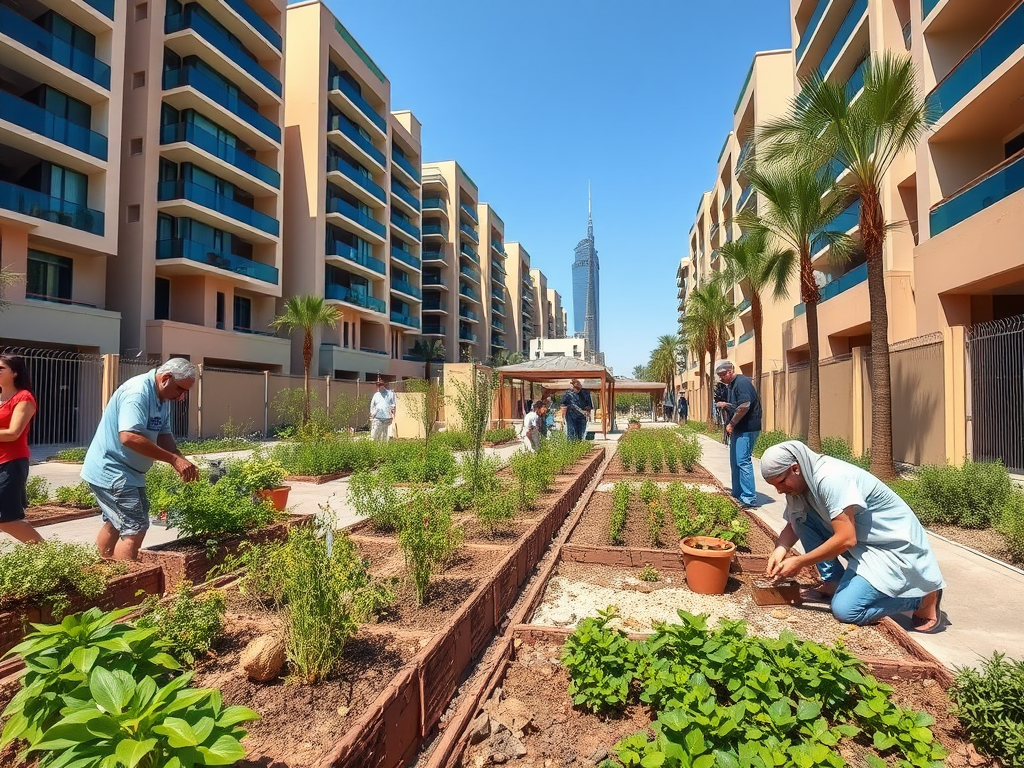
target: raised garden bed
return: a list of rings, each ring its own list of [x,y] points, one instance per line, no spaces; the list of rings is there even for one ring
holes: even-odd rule
[[[348,477],[353,473],[350,471],[320,475],[287,475],[284,481],[291,482],[305,482],[315,484],[323,484]]]
[[[638,472],[632,468],[628,470],[623,466],[621,458],[617,455],[613,455],[604,476],[605,480],[618,480],[622,479],[641,480],[649,479],[663,482],[675,480],[690,483],[705,483],[717,485],[717,481],[711,473],[699,464],[694,466],[692,472],[679,465],[677,473],[669,472],[664,466],[660,472],[653,472],[649,465],[644,472]]]
[[[95,516],[101,513],[100,507],[83,508],[66,505],[52,503],[26,508],[25,513],[27,522],[38,528],[49,525]]]

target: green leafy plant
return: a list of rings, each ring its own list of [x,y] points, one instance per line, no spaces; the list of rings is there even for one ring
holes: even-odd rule
[[[684,538],[691,536],[712,536],[733,542],[738,547],[745,547],[750,524],[729,498],[721,494],[704,492],[697,488],[690,488],[678,482],[672,482],[666,490],[666,495],[678,536]]]
[[[646,563],[638,574],[638,578],[642,581],[647,582],[656,582],[660,580],[660,574],[650,563]]]
[[[870,454],[868,453],[858,456],[853,454],[853,450],[849,443],[842,437],[831,437],[822,437],[821,442],[821,453],[857,466],[866,471],[870,464]]]
[[[1002,654],[996,653],[983,662],[980,669],[969,667],[958,668],[950,695],[956,707],[956,713],[975,746],[984,753],[997,758],[1008,768],[1024,768],[1024,661],[1009,659]]]
[[[496,444],[514,441],[517,437],[517,432],[515,428],[507,427],[509,428],[500,428],[488,429],[485,433],[484,438],[485,442]]]
[[[298,442],[279,444],[274,447],[271,455],[285,470],[288,475],[305,476],[313,476],[351,472],[374,467],[378,464],[379,445],[372,441],[353,437],[349,435],[342,435],[303,440]]]
[[[225,536],[239,534],[265,526],[275,518],[276,514],[270,503],[256,499],[238,483],[228,477],[213,485],[203,478],[195,482],[183,483],[167,502],[169,517],[179,529],[183,537],[197,537],[212,540]]]
[[[358,514],[369,519],[374,529],[381,532],[393,532],[398,530],[402,520],[401,507],[402,501],[390,470],[386,465],[377,472],[363,470],[352,475],[349,480],[348,498]]]
[[[146,492],[150,505],[151,513],[155,515],[166,511],[171,507],[173,500],[183,484],[177,472],[169,465],[162,463],[157,463],[145,474]]]
[[[157,629],[161,639],[167,641],[170,652],[181,662],[190,666],[194,665],[195,661],[209,651],[215,639],[221,634],[226,604],[224,594],[220,590],[212,589],[197,595],[194,591],[191,582],[184,580],[178,584],[170,600],[162,600],[156,596],[150,596],[142,603],[143,612],[136,622],[136,626],[146,628],[153,627]]]
[[[570,679],[569,692],[574,705],[584,707],[596,713],[614,713],[622,710],[630,700],[632,683],[637,674],[642,644],[629,640],[624,632],[607,626],[617,615],[615,607],[610,607],[596,616],[583,619],[563,646],[561,661],[568,671]]]
[[[1017,563],[1024,563],[1024,491],[1015,488],[1005,506],[996,527],[997,531],[1005,537],[1010,559]]]
[[[924,466],[915,474],[916,486],[913,491],[914,510],[924,524],[948,524],[975,529],[990,527],[1000,520],[1014,489],[1008,473],[1000,463],[966,462],[961,466]]]
[[[253,451],[248,458],[228,463],[227,476],[238,483],[241,490],[248,493],[276,488],[282,484],[286,475],[286,469],[266,451],[260,449]]]
[[[417,601],[421,605],[425,602],[427,590],[432,574],[449,560],[462,543],[462,529],[455,526],[452,517],[453,507],[449,496],[445,494],[436,494],[424,489],[416,489],[412,496],[411,503],[404,507],[402,523],[398,535],[398,542],[404,554],[407,569],[414,583]]]
[[[468,459],[476,468],[482,459],[484,436],[490,423],[493,395],[497,387],[497,376],[492,372],[474,366],[470,369],[470,382],[455,381],[452,402],[461,422],[461,428],[469,434],[472,442],[470,448],[472,452]],[[471,473],[472,489],[474,498],[477,492],[476,479],[476,472]]]
[[[801,438],[792,436],[781,430],[767,430],[760,433],[756,441],[752,452],[755,457],[760,458],[767,449],[782,442]]]
[[[97,503],[95,497],[87,483],[83,481],[74,486],[60,486],[55,489],[54,493],[54,497],[57,502],[61,504],[77,508],[86,509],[96,507]]]
[[[622,544],[622,535],[625,529],[632,490],[628,482],[621,481],[614,484],[612,492],[613,501],[609,532],[611,543],[617,545]]]
[[[49,604],[55,612],[62,612],[68,605],[73,594],[93,599],[102,594],[109,578],[126,573],[126,564],[102,560],[95,546],[56,540],[46,540],[29,546],[17,544],[0,543],[0,608],[20,601],[33,600]]]
[[[659,429],[635,430],[626,433],[620,440],[617,449],[625,471],[634,471],[641,474],[647,471],[648,465],[653,473],[660,474],[665,467],[671,473],[677,473],[681,469],[691,473],[701,457],[702,450],[695,436],[688,431],[675,428],[661,428]]]
[[[87,447],[75,447],[59,450],[50,459],[72,463],[84,463],[87,451]]]
[[[26,483],[25,493],[28,502],[28,506],[41,506],[47,504],[50,498],[49,483],[42,477],[38,475],[32,475]]]

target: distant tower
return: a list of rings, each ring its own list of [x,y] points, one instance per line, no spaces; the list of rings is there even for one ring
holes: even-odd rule
[[[598,255],[594,242],[590,188],[588,182],[588,216],[587,237],[578,243],[575,248],[575,260],[572,267],[573,279],[573,297],[574,331],[576,335],[582,335],[586,339],[589,351],[596,353],[600,348],[599,271]]]

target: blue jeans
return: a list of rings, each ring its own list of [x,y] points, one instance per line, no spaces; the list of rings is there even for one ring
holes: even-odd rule
[[[587,429],[587,420],[585,416],[571,415],[567,415],[565,419],[567,436],[569,440],[584,440]]]
[[[749,506],[755,504],[757,500],[752,459],[752,450],[760,432],[751,432],[737,433],[733,432],[729,444],[729,450],[732,484],[732,494],[741,504]]]
[[[823,581],[838,583],[831,604],[831,610],[836,619],[845,623],[860,625],[872,624],[887,616],[917,610],[923,599],[919,597],[907,598],[891,597],[873,587],[866,579],[847,569],[837,560],[820,561],[816,566]],[[809,510],[804,524],[800,527],[799,536],[805,551],[809,553],[831,538],[832,534],[817,514]]]

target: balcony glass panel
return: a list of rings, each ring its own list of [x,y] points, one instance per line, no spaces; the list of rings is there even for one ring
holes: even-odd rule
[[[475,321],[479,321],[479,316],[474,312],[468,309],[460,309],[459,313],[460,317]]]
[[[408,190],[400,184],[392,180],[391,191],[419,212],[420,209],[420,201]]]
[[[747,140],[742,146],[736,161],[736,167],[741,168],[746,160],[753,146],[752,141]],[[731,186],[726,189],[726,197],[731,196]]]
[[[0,181],[0,208],[70,227],[101,236],[104,231],[104,216],[103,212],[51,196],[38,191],[18,186],[4,181]]]
[[[480,280],[480,275],[478,271],[466,266],[462,266],[459,273],[477,282],[481,281]]]
[[[424,275],[422,280],[423,286],[447,286],[446,281],[441,276],[433,275]]]
[[[847,82],[846,91],[846,97],[848,101],[852,101],[855,96],[864,88],[864,73],[868,59],[865,59],[854,71]]]
[[[331,300],[337,300],[382,313],[387,311],[386,303],[362,292],[358,292],[339,284],[329,283],[325,285],[325,298]]]
[[[255,60],[236,42],[215,25],[198,13],[187,12],[165,16],[165,34],[173,34],[190,28],[202,37],[234,63],[271,91],[278,96],[282,95],[282,83]]]
[[[737,207],[736,210],[739,211],[743,209],[747,201],[750,197],[754,190],[753,184],[748,184],[748,186],[743,189],[737,203]]]
[[[753,338],[754,332],[753,330],[745,333],[740,336],[739,341],[741,344],[750,339]]]
[[[386,266],[383,261],[377,259],[364,253],[360,253],[356,248],[340,240],[332,240],[327,243],[326,251],[327,255],[335,255],[369,269],[382,275],[385,274]]]
[[[422,328],[422,332],[427,335],[446,335],[445,325],[425,323]]]
[[[819,76],[824,77],[833,65],[864,15],[867,9],[868,0],[856,0],[853,4],[831,43],[826,51],[818,68]]]
[[[279,33],[274,30],[267,21],[262,18],[245,0],[225,0],[226,4],[233,9],[261,35],[276,48],[282,51],[282,39]]]
[[[806,48],[819,24],[826,8],[831,0],[818,0],[818,1],[797,46],[796,57],[797,63],[801,60]]]
[[[477,223],[478,219],[475,211],[469,206],[465,204],[461,204],[460,207],[472,220],[473,222]]]
[[[842,232],[848,232],[859,225],[860,207],[860,200],[859,198],[839,214],[832,221],[826,228],[831,231]],[[822,238],[817,232],[811,241],[811,251],[813,255],[827,246],[827,241]]]
[[[926,18],[940,1],[941,0],[922,0],[922,19]]]
[[[492,271],[500,275],[505,275],[507,274],[505,270],[502,265],[492,259],[491,263]]]
[[[114,19],[114,0],[86,0],[87,4],[112,20]]]
[[[160,260],[179,258],[215,267],[226,271],[251,277],[274,285],[278,285],[279,273],[276,267],[258,262],[227,252],[213,250],[206,244],[183,238],[176,238],[157,241],[156,258]]]
[[[233,145],[223,141],[219,137],[196,124],[182,122],[161,126],[161,144],[168,144],[178,142],[187,142],[226,162],[244,172],[276,188],[280,188],[280,174],[275,170],[254,159]]]
[[[492,327],[497,330],[504,331],[505,327],[503,322],[497,318],[492,318]]]
[[[409,219],[394,212],[391,213],[391,222],[400,229],[408,234],[412,237],[417,240],[421,239],[420,229],[412,223]]]
[[[107,137],[22,99],[5,91],[0,91],[0,114],[4,119],[40,135],[103,160],[107,160]]]
[[[182,199],[191,201],[211,210],[216,211],[248,225],[275,236],[279,235],[279,222],[272,217],[252,209],[233,199],[191,181],[180,179],[158,183],[158,200],[163,201]]]
[[[468,225],[463,223],[464,224],[460,224],[460,231],[468,236],[475,243],[479,243],[479,238],[475,231]]]
[[[1019,155],[1017,158],[975,181],[973,185],[959,192],[935,206],[930,213],[930,233],[933,237],[950,228],[1012,194],[1024,189],[1024,155]]]
[[[392,289],[396,290],[419,299],[422,297],[421,289],[404,280],[392,279],[391,284]]]
[[[280,127],[241,100],[235,92],[222,83],[193,67],[183,67],[163,71],[163,90],[170,90],[174,88],[189,86],[249,124],[277,143],[282,137]]]
[[[350,139],[365,152],[382,166],[384,165],[386,159],[384,153],[375,147],[369,139],[362,135],[356,127],[352,125],[346,117],[337,114],[329,116],[328,122],[328,131],[338,131]]]
[[[444,261],[445,257],[443,252],[439,250],[423,250],[423,261]]]
[[[460,330],[459,334],[459,338],[461,341],[472,342],[477,342],[477,335],[464,330]]]
[[[867,280],[867,263],[856,267],[840,277],[828,283],[819,291],[820,295],[819,304],[824,302]],[[794,307],[794,317],[805,313],[806,307],[802,302]]]
[[[995,28],[986,38],[938,84],[929,97],[939,118],[951,109],[1013,53],[1024,44],[1024,5],[1020,5]]]
[[[108,90],[110,89],[111,73],[110,66],[91,55],[72,46],[6,6],[0,5],[0,31],[26,47]]]
[[[743,299],[737,307],[738,311],[742,313],[751,306],[751,299]]]
[[[360,111],[378,127],[381,131],[386,133],[387,127],[385,118],[378,113],[370,104],[349,82],[339,75],[331,78],[330,85],[330,89],[340,91],[353,102]]]
[[[423,198],[423,209],[439,209],[447,213],[448,209],[445,199],[433,197],[435,198]]]
[[[469,259],[474,263],[479,265],[479,259],[476,253],[472,251],[469,247],[463,244],[460,249],[460,253]]]
[[[474,290],[467,286],[460,286],[459,294],[477,302],[481,301],[480,300],[480,296]]]
[[[384,225],[377,221],[369,215],[361,211],[341,198],[333,197],[329,197],[327,203],[327,212],[340,214],[382,237],[386,237],[386,229]]]
[[[390,314],[390,318],[392,322],[399,323],[408,326],[414,327],[418,329],[420,328],[420,320],[407,315],[402,314],[398,312],[392,311]]]
[[[446,309],[439,300],[437,301],[424,300],[422,304],[422,309],[425,310],[446,310]]]
[[[421,260],[411,253],[403,249],[392,246],[391,253],[393,257],[417,270],[421,268]]]
[[[396,152],[392,152],[392,161],[401,168],[418,183],[420,180],[420,174],[406,157]]]
[[[384,189],[362,173],[360,170],[353,166],[344,159],[337,156],[328,156],[327,161],[327,172],[339,172],[367,191],[381,202],[385,202],[386,198]]]

